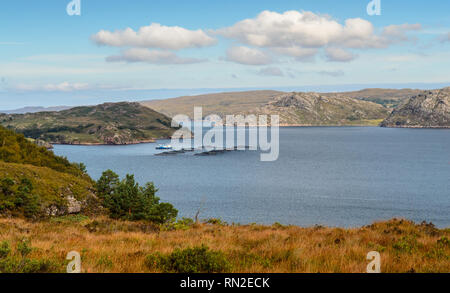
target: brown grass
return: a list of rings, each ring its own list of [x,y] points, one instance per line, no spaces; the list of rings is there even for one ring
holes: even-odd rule
[[[8,241],[13,248],[23,238],[30,239],[34,248],[30,258],[39,259],[49,259],[61,265],[61,271],[65,270],[67,253],[74,250],[81,253],[83,273],[132,273],[155,272],[145,266],[145,257],[153,252],[169,253],[176,249],[205,245],[214,250],[223,252],[232,266],[232,272],[257,273],[283,273],[287,272],[328,273],[365,273],[368,262],[366,258],[367,253],[374,250],[381,253],[381,272],[450,272],[450,229],[437,229],[431,224],[425,223],[418,225],[406,220],[393,220],[373,224],[362,228],[348,229],[317,227],[306,228],[279,225],[269,226],[254,225],[232,226],[201,224],[195,225],[186,230],[160,231],[149,224],[113,221],[106,218],[98,218],[94,220],[88,219],[77,221],[51,221],[32,223],[17,219],[0,219],[0,241]]]

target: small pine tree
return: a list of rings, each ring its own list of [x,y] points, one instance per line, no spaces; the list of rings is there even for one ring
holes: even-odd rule
[[[145,220],[160,224],[165,223],[177,217],[178,212],[171,204],[165,203],[160,203],[160,198],[156,197],[157,190],[153,183],[148,183],[143,187],[139,186],[133,175],[126,175],[125,179],[120,182],[118,175],[110,170],[106,170],[97,183],[97,189],[99,193],[99,197],[103,199],[103,204],[109,211],[110,218],[135,221],[140,220]]]
[[[34,218],[39,214],[40,210],[39,197],[32,192],[34,188],[31,181],[26,178],[22,179],[18,189],[17,195],[16,197],[20,203],[20,205],[15,206],[22,206],[24,216],[28,218]]]
[[[97,194],[99,198],[103,200],[107,197],[111,196],[114,190],[120,182],[119,177],[118,175],[111,170],[106,170],[108,171],[104,171],[102,175],[96,184]]]

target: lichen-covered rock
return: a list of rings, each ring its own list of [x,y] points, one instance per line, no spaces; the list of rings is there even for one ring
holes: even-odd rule
[[[430,91],[424,91],[420,94],[412,97],[397,107],[387,119],[383,122],[381,126],[386,127],[399,127],[422,128],[450,128],[450,87],[448,87],[443,89]]]
[[[70,214],[76,214],[81,212],[82,206],[82,202],[76,200],[73,196],[69,196],[67,199],[68,204],[67,205],[67,213]]]

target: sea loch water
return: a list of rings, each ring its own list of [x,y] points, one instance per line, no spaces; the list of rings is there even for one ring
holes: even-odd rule
[[[392,129],[369,127],[310,127],[306,128],[280,128],[280,158],[274,162],[261,162],[259,153],[250,151],[230,152],[213,156],[194,156],[190,153],[173,156],[156,156],[155,144],[147,144],[124,146],[55,146],[54,153],[68,157],[72,161],[85,163],[91,176],[97,179],[105,169],[111,169],[122,176],[128,173],[134,174],[139,182],[153,181],[159,189],[158,195],[164,201],[173,203],[180,212],[180,217],[193,217],[199,208],[201,218],[220,218],[230,223],[254,223],[271,224],[275,222],[305,226],[318,224],[331,226],[352,227],[370,224],[374,221],[399,217],[406,218],[419,222],[424,220],[429,221],[440,227],[450,227],[450,130],[414,129]]]

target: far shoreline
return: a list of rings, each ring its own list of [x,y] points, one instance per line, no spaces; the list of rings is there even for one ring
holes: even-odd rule
[[[450,129],[450,126],[432,126],[428,127],[422,126],[391,126],[387,127],[383,126],[365,125],[310,125],[298,124],[288,125],[284,124],[279,126],[281,128],[345,128],[343,127],[352,128],[373,128],[396,129],[417,129],[442,130],[446,130]],[[145,144],[154,144],[161,140],[171,140],[170,136],[165,138],[160,138],[127,143],[120,144],[98,143],[70,143],[52,142],[48,142],[52,145],[75,146],[123,146]],[[251,128],[255,128],[258,126],[245,126]]]

